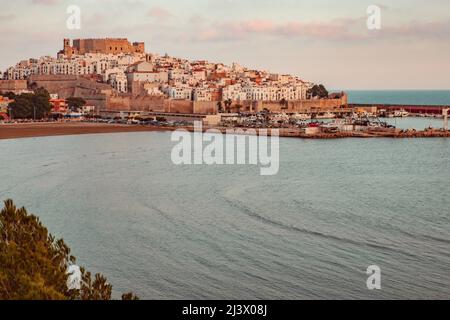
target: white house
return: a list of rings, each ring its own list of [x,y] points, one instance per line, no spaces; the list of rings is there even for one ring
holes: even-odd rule
[[[208,88],[195,88],[193,91],[193,100],[196,101],[212,101],[212,93],[210,89]]]
[[[178,87],[170,87],[172,86],[168,87],[167,92],[168,96],[173,99],[177,99],[192,100],[192,88],[188,87],[176,86]]]
[[[123,73],[118,73],[110,74],[109,77],[109,82],[114,89],[121,93],[126,93],[128,90],[128,80],[126,75],[122,72]]]

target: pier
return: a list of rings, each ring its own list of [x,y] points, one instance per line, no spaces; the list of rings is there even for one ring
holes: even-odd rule
[[[444,109],[450,109],[450,105],[415,105],[393,104],[349,104],[349,107],[355,109],[360,109],[371,110],[375,108],[378,110],[395,111],[405,110],[406,111],[413,114],[427,114],[442,115]]]

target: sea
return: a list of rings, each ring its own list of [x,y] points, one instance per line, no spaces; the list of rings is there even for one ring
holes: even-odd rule
[[[415,139],[352,139],[326,140],[280,139],[280,169],[276,176],[260,176],[260,167],[251,165],[176,165],[170,160],[174,143],[169,132],[140,132],[0,140],[0,199],[10,198],[39,217],[53,234],[64,239],[81,265],[94,273],[103,273],[113,285],[115,298],[124,292],[133,291],[143,299],[450,299],[450,140],[439,138]],[[432,120],[438,125],[443,120],[419,118],[397,119],[401,126],[423,128]],[[379,266],[381,290],[368,290],[369,266]]]
[[[343,90],[349,94],[349,103],[362,104],[369,104],[373,103],[380,104],[393,104],[416,105],[450,105],[450,90],[377,90]],[[339,93],[340,90],[334,91]]]

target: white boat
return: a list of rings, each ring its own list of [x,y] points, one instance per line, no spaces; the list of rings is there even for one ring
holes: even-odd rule
[[[292,115],[292,118],[298,120],[310,120],[311,118],[311,116],[307,114],[296,113]]]
[[[407,110],[402,109],[394,112],[394,117],[407,117],[409,116],[409,112],[405,111]]]
[[[328,112],[324,113],[323,115],[319,115],[315,118],[320,119],[334,119],[336,117],[334,113]]]

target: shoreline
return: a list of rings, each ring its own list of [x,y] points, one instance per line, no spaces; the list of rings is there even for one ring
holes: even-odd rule
[[[42,137],[76,135],[116,133],[139,132],[169,132],[178,129],[183,129],[192,132],[194,131],[193,126],[170,127],[168,126],[151,126],[116,124],[107,124],[79,122],[58,123],[35,123],[13,124],[4,124],[0,125],[0,140],[6,140],[30,138]],[[330,133],[305,134],[299,128],[279,128],[279,137],[286,137],[308,139],[332,139],[355,138],[450,138],[450,131],[433,130],[411,131],[402,131],[398,130],[392,131],[366,131],[368,132],[357,131]],[[256,128],[246,128],[204,127],[203,131],[210,129],[216,129],[224,133],[228,130],[232,130],[241,129],[243,130],[254,129],[258,135],[260,129]],[[271,129],[267,129],[268,135],[270,135]]]
[[[109,124],[89,123],[78,123],[74,122],[64,123],[57,123],[45,122],[43,123],[33,123],[11,124],[6,124],[0,125],[0,140],[6,140],[30,138],[43,137],[76,135],[97,134],[116,133],[139,132],[162,131],[169,131],[169,128],[163,127],[146,127],[134,125]]]

